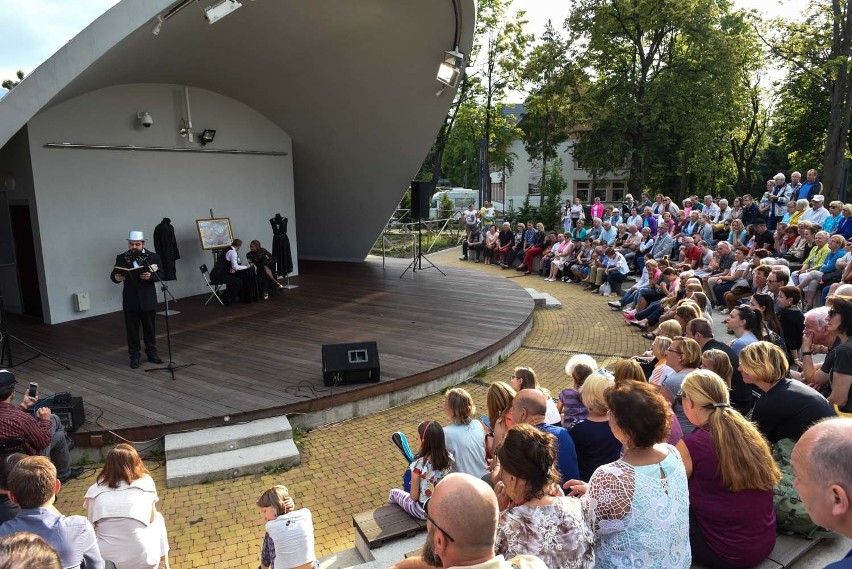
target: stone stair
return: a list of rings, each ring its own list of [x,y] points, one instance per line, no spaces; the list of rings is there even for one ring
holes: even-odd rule
[[[170,434],[165,437],[166,481],[169,488],[232,478],[265,471],[269,468],[292,467],[300,464],[300,455],[292,437],[293,432],[286,415],[238,424],[183,433]]]
[[[533,299],[536,307],[550,309],[561,309],[562,306],[559,300],[553,296],[547,293],[543,293],[533,288],[524,288]]]

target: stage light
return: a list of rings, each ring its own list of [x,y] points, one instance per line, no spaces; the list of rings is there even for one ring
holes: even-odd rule
[[[440,63],[436,79],[447,86],[455,88],[459,81],[464,65],[464,55],[456,50],[445,52],[444,60]]]
[[[164,21],[163,17],[160,15],[157,16],[157,21],[155,25],[152,30],[152,34],[156,36],[159,35],[159,34],[162,29],[163,24],[165,20]]]
[[[200,137],[200,141],[203,147],[207,145],[205,144],[211,143],[214,139],[216,134],[216,130],[208,129],[204,129]]]
[[[225,17],[241,7],[242,5],[238,0],[221,0],[203,9],[206,18],[211,25],[221,19]]]

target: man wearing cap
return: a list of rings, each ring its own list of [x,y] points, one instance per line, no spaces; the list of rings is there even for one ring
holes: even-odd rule
[[[807,221],[822,227],[824,222],[829,215],[829,211],[824,206],[824,196],[820,194],[816,194],[811,199],[811,209],[804,212],[798,221]]]
[[[21,451],[30,455],[44,455],[49,457],[57,469],[59,479],[63,482],[79,476],[82,472],[82,468],[71,469],[69,440],[63,427],[57,416],[53,415],[49,407],[41,407],[31,416],[27,411],[37,402],[37,398],[30,398],[26,392],[20,407],[12,404],[16,382],[15,374],[3,368],[0,372],[0,439],[20,438],[21,442]]]
[[[164,363],[157,353],[155,330],[155,313],[157,305],[156,284],[163,275],[160,271],[161,261],[157,254],[145,249],[145,240],[142,231],[130,231],[128,238],[129,250],[121,254],[117,255],[114,268],[110,275],[111,280],[116,283],[123,283],[122,305],[125,320],[130,367],[134,369],[139,368],[141,352],[138,324],[142,324],[145,352],[149,361],[158,364]]]

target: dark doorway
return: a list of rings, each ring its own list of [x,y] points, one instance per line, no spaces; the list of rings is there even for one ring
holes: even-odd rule
[[[24,314],[42,319],[43,317],[35,249],[33,229],[30,214],[30,209],[28,205],[9,205],[13,238],[15,246],[15,255],[24,310]]]

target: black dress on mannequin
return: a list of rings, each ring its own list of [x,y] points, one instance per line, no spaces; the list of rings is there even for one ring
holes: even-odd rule
[[[166,281],[176,280],[176,260],[180,259],[174,229],[170,222],[170,218],[163,218],[162,222],[155,227],[154,234],[154,248],[156,253],[160,256],[162,263],[163,280]]]
[[[293,264],[289,240],[287,233],[287,229],[288,219],[281,216],[279,212],[270,220],[273,233],[273,245],[272,254],[276,264],[276,275],[280,277],[290,274],[293,270]]]

